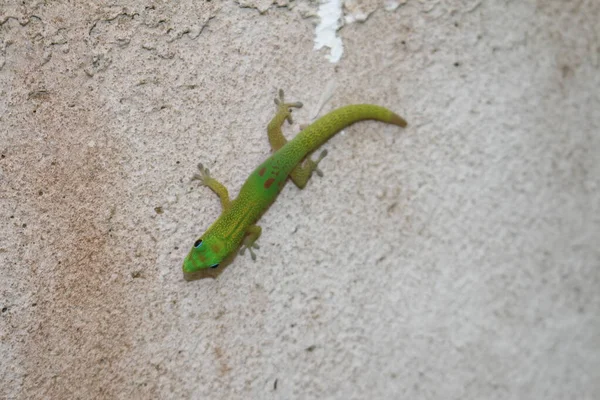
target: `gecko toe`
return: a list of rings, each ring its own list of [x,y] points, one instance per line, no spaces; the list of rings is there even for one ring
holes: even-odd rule
[[[202,185],[206,186],[207,184],[207,180],[210,179],[210,173],[209,169],[204,167],[202,163],[198,163],[197,167],[199,171],[199,174],[194,174],[191,179],[192,181],[196,180],[200,181]]]
[[[257,244],[253,243],[249,245],[243,244],[239,251],[239,255],[244,255],[246,250],[248,250],[253,261],[256,261],[257,257],[253,249],[258,249],[260,248]]]

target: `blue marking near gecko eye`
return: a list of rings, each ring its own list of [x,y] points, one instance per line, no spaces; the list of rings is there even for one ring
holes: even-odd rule
[[[209,267],[212,268],[213,268],[213,269],[218,267],[219,266],[218,262],[217,264],[214,264]]]
[[[199,248],[202,244],[202,239],[198,239],[194,244],[194,248]]]

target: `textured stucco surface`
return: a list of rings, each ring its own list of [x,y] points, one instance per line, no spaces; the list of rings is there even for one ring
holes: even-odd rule
[[[0,399],[58,398],[367,399],[600,399],[600,3],[596,1],[353,1],[347,3],[347,24],[338,33],[345,50],[337,65],[327,61],[328,49],[313,50],[317,3],[277,1],[84,2],[0,1]],[[192,242],[221,211],[216,196],[189,180],[200,160],[235,194],[250,171],[270,153],[264,127],[274,112],[273,97],[280,86],[290,99],[305,102],[286,134],[293,135],[331,87],[336,87],[322,111],[353,102],[375,102],[403,114],[411,125],[405,130],[372,122],[355,125],[328,142],[323,178],[314,178],[303,192],[289,184],[259,224],[264,228],[257,262],[239,256],[217,278],[184,282],[180,264]]]

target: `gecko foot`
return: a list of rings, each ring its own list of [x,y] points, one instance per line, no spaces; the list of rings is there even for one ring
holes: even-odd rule
[[[200,184],[204,186],[208,186],[208,180],[211,179],[210,172],[208,168],[204,168],[203,164],[199,163],[197,166],[200,173],[198,174],[194,174],[191,179],[192,181],[196,180],[200,181]]]
[[[243,244],[239,252],[240,255],[244,255],[246,249],[248,249],[249,252],[253,261],[256,261],[256,255],[252,249],[260,249],[260,248],[257,244],[253,243],[249,245],[245,244]]]
[[[286,115],[286,119],[290,125],[293,123],[292,114],[292,108],[300,108],[304,105],[301,102],[285,103],[284,98],[284,93],[283,89],[279,89],[278,93],[278,97],[274,99],[275,103],[278,107],[278,111]]]
[[[315,173],[320,177],[323,177],[323,172],[318,168],[318,164],[327,156],[328,152],[326,149],[324,150],[323,150],[316,161],[312,161],[313,165],[312,168]]]

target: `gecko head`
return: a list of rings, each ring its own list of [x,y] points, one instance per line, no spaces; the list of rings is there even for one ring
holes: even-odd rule
[[[186,257],[183,263],[183,270],[184,274],[192,273],[209,268],[217,268],[219,264],[227,255],[226,247],[224,241],[220,238],[214,235],[205,235],[195,241],[192,248]]]

